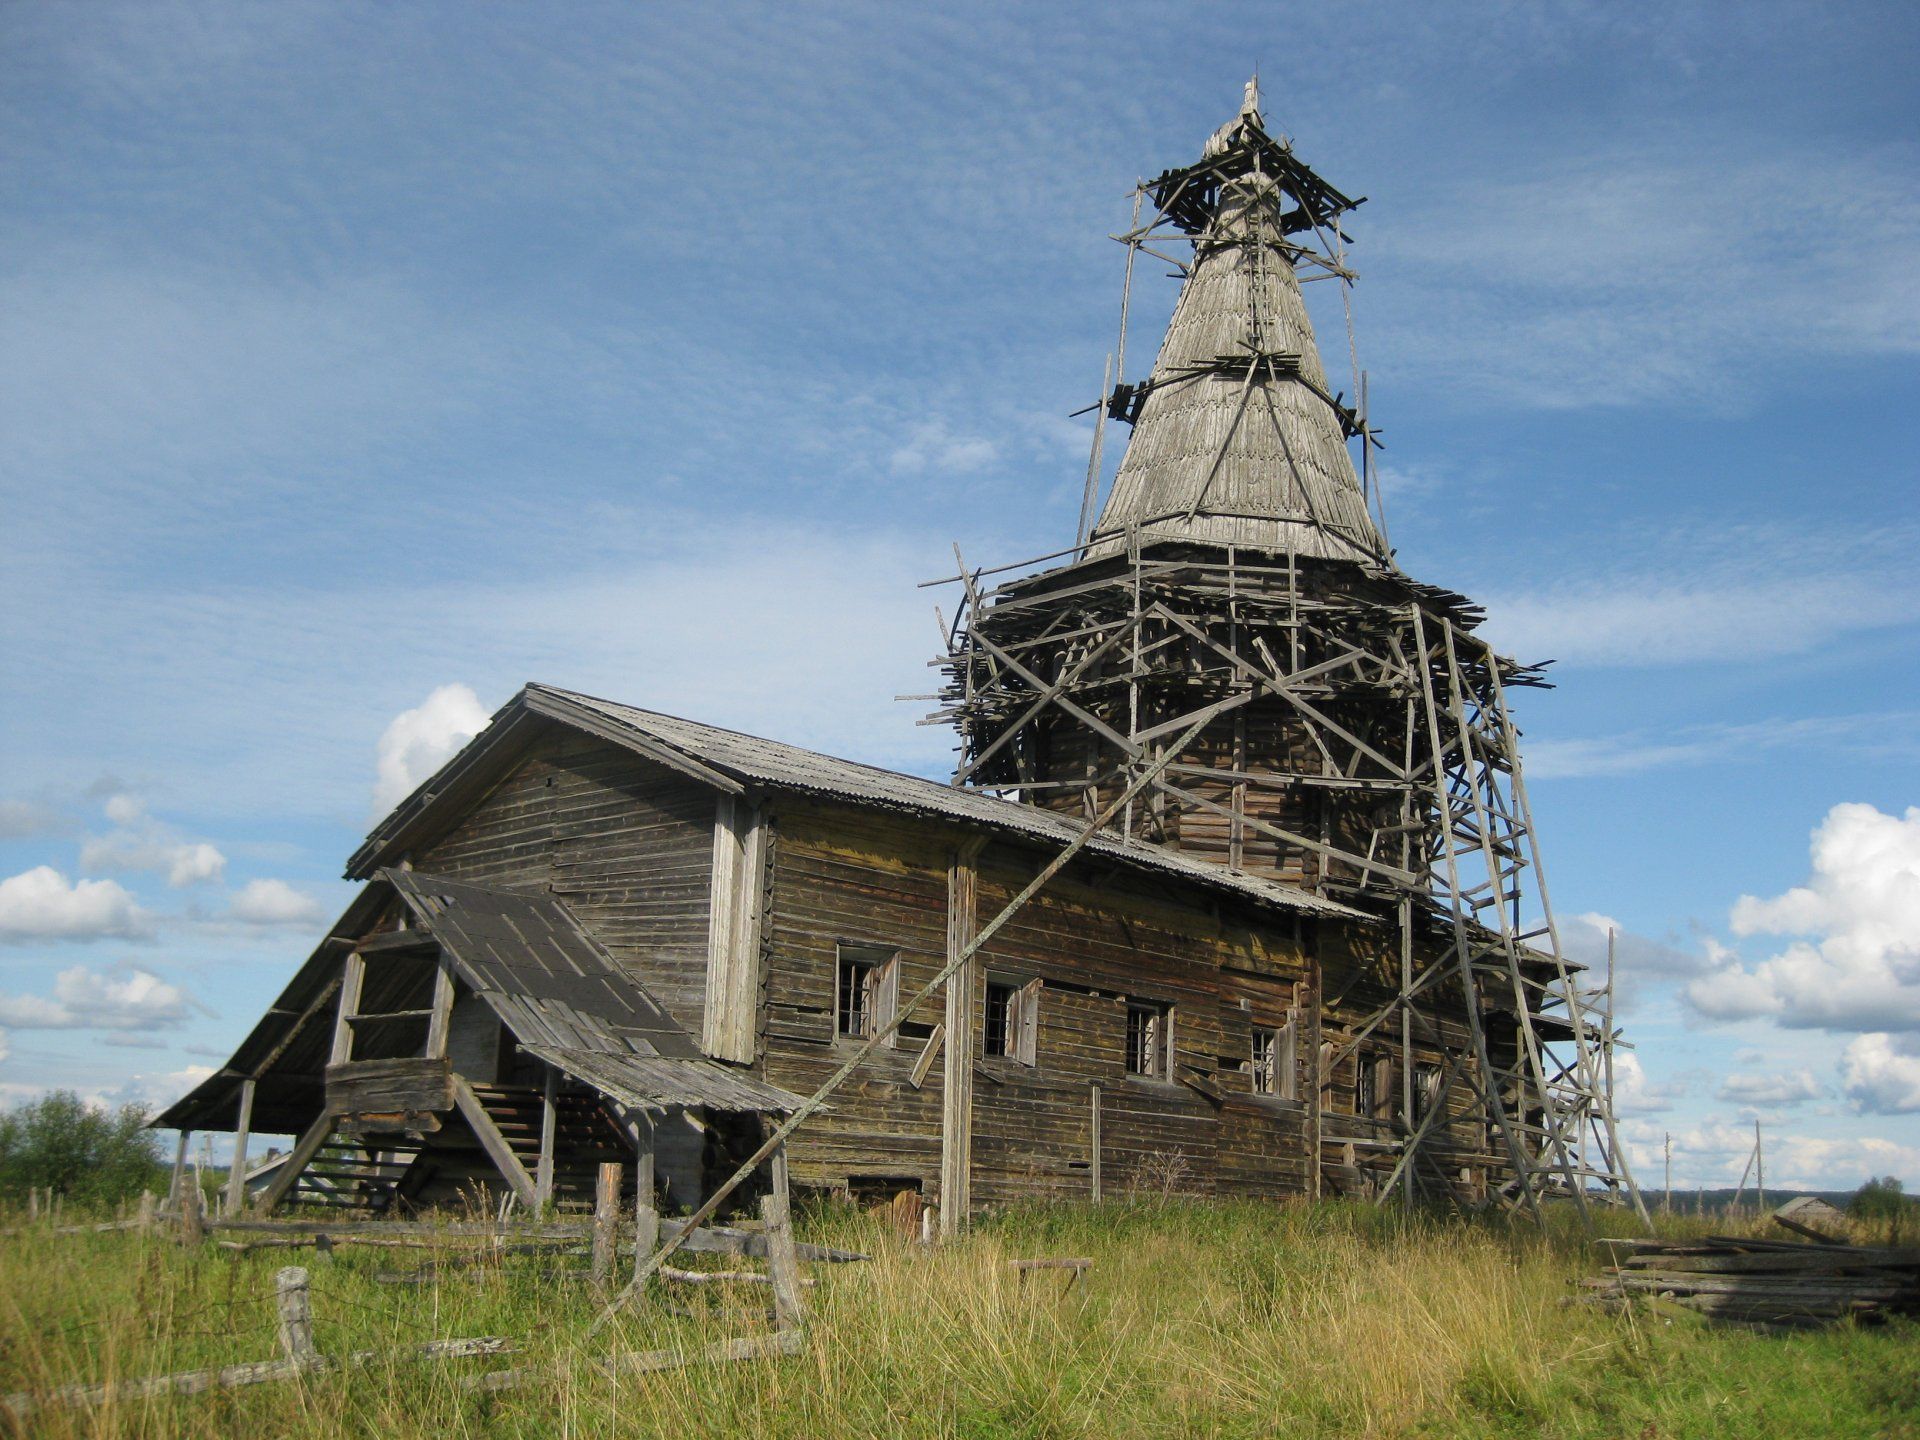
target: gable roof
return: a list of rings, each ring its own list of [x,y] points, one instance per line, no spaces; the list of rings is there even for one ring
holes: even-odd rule
[[[647,756],[728,793],[739,794],[753,787],[792,792],[944,820],[1048,846],[1066,846],[1079,836],[1084,826],[1074,818],[994,795],[818,753],[800,747],[531,682],[494,716],[488,727],[383,821],[349,862],[348,878],[366,878],[398,857],[439,799],[475,789],[495,755],[517,743],[530,716],[555,720]],[[1372,919],[1363,912],[1282,883],[1239,872],[1165,848],[1101,834],[1084,847],[1087,855],[1186,882],[1263,906],[1314,916]]]

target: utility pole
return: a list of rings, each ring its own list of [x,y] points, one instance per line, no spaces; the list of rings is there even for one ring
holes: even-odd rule
[[[1664,1213],[1670,1215],[1672,1210],[1672,1192],[1671,1161],[1672,1149],[1670,1132],[1666,1132],[1664,1142],[1665,1174],[1662,1207]]]
[[[1764,1213],[1766,1206],[1764,1186],[1764,1157],[1762,1143],[1760,1122],[1756,1117],[1755,1124],[1756,1199],[1760,1214]]]

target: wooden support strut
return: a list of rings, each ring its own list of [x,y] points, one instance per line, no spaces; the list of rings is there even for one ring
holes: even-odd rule
[[[627,1287],[607,1305],[589,1328],[589,1337],[600,1332],[622,1308],[644,1289],[646,1281],[682,1243],[682,1238],[704,1224],[736,1189],[778,1150],[795,1130],[822,1107],[828,1099],[922,1004],[1001,930],[1036,895],[1078,855],[1093,838],[1167,767],[1216,716],[1247,702],[1250,697],[1244,694],[1224,699],[1198,713],[1192,724],[1092,819],[966,946],[902,1005],[807,1100],[787,1117],[749,1158],[685,1221],[683,1228],[665,1242],[649,1261],[639,1265]]]

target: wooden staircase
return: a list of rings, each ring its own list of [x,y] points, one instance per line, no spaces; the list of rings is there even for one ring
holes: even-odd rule
[[[629,1165],[633,1158],[631,1146],[606,1110],[599,1096],[590,1091],[561,1091],[555,1095],[555,1117],[553,1201],[559,1209],[592,1211],[599,1167],[605,1161]],[[543,1093],[535,1088],[473,1085],[472,1091],[530,1177],[538,1174],[543,1115]]]

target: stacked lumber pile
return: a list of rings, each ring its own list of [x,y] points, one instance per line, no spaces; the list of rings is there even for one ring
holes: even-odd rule
[[[1656,1297],[1723,1321],[1782,1328],[1809,1328],[1849,1317],[1868,1319],[1895,1313],[1920,1314],[1920,1250],[1861,1247],[1826,1241],[1811,1243],[1727,1237],[1710,1237],[1682,1242],[1607,1241],[1626,1252],[1608,1275],[1587,1282],[1592,1300],[1609,1308],[1623,1308],[1632,1296]]]

